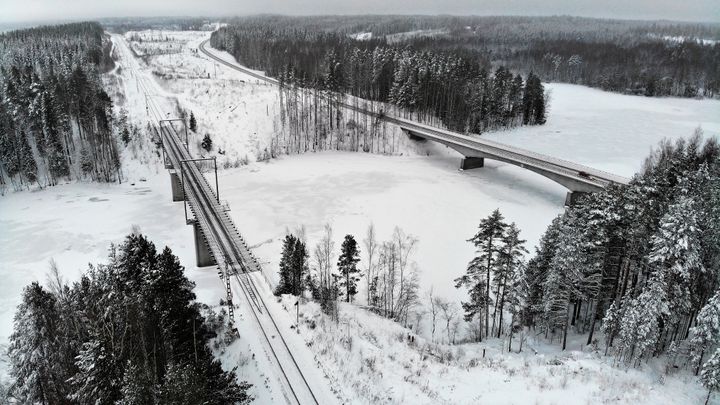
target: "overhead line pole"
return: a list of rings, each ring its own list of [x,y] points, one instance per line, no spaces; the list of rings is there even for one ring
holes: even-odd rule
[[[204,158],[188,159],[182,160],[180,161],[181,165],[181,173],[183,172],[182,168],[182,164],[185,163],[191,162],[202,161],[213,160],[214,164],[215,181],[216,185],[216,199],[218,203],[220,202],[219,197],[219,187],[218,183],[217,166],[216,161],[217,161],[216,157],[212,157],[210,158]]]
[[[159,120],[160,126],[164,122],[169,122],[178,121],[183,122],[184,129],[186,141],[185,143],[186,147],[186,149],[189,153],[189,140],[187,128],[187,124],[186,124],[184,119],[182,118],[174,118],[170,119],[163,119]]]

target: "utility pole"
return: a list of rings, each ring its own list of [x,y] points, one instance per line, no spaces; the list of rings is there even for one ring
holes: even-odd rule
[[[299,328],[299,299],[294,305],[296,308],[296,329],[298,334],[300,333]]]

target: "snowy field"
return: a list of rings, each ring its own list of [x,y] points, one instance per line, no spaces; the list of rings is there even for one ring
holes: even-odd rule
[[[542,126],[525,127],[483,135],[484,138],[490,139],[583,164],[619,175],[630,177],[640,169],[644,158],[663,138],[674,139],[691,136],[696,128],[701,128],[706,136],[720,138],[720,100],[668,98],[653,98],[612,93],[577,85],[551,83],[545,85],[551,96],[547,123]]]

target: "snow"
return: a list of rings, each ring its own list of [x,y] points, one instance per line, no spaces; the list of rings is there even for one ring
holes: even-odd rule
[[[445,36],[449,34],[450,30],[443,28],[439,29],[423,29],[404,32],[395,33],[387,35],[385,37],[388,43],[391,44],[398,43],[412,38],[433,37]]]
[[[359,242],[364,238],[368,225],[373,222],[379,239],[388,240],[396,225],[420,240],[414,258],[420,266],[423,291],[433,285],[436,292],[446,296],[457,296],[460,292],[454,288],[453,278],[461,276],[475,249],[466,240],[473,236],[479,221],[498,206],[509,221],[515,221],[523,231],[522,236],[534,245],[552,218],[561,213],[565,192],[563,188],[540,176],[529,176],[520,168],[488,162],[483,170],[460,172],[457,168],[457,159],[452,157],[386,156],[357,153],[324,152],[289,156],[249,167],[224,171],[219,178],[222,199],[229,202],[233,219],[251,245],[257,245],[255,252],[264,263],[264,270],[271,280],[276,276],[282,240],[287,230],[293,231],[305,225],[310,251],[320,238],[326,221],[332,223],[337,247],[345,234],[353,234]]]
[[[348,35],[352,38],[359,41],[366,41],[372,39],[374,33],[370,32],[360,32],[354,34]]]
[[[720,99],[653,98],[612,93],[577,85],[554,83],[545,83],[546,89],[551,95],[547,124],[540,126],[524,127],[482,135],[489,139],[582,164],[619,175],[630,177],[639,170],[645,157],[663,138],[674,139],[691,136],[696,128],[701,127],[707,137],[720,137]]]
[[[336,247],[348,232],[361,241],[369,224],[374,222],[379,240],[388,239],[396,225],[420,240],[414,257],[420,270],[422,290],[434,285],[435,293],[456,300],[465,293],[454,288],[452,280],[463,272],[474,251],[466,240],[474,234],[478,221],[498,207],[509,221],[516,221],[530,249],[556,214],[562,213],[565,189],[547,179],[514,166],[488,161],[482,170],[458,171],[459,155],[439,145],[427,143],[404,149],[401,156],[332,152],[287,156],[267,162],[256,162],[274,131],[278,131],[277,88],[211,62],[195,49],[208,32],[165,32],[179,53],[132,58],[126,46],[119,44],[120,67],[105,77],[108,84],[123,90],[109,93],[128,110],[130,119],[143,128],[147,119],[146,102],[135,76],[139,70],[154,79],[152,98],[170,113],[177,103],[195,114],[200,130],[191,138],[191,149],[197,156],[202,135],[210,133],[215,146],[228,151],[221,156],[220,197],[229,202],[233,219],[262,262],[265,276],[274,280],[283,234],[305,225],[310,249],[319,239],[323,224],[333,223]],[[341,311],[344,323],[338,327],[326,323],[327,336],[303,327],[302,334],[288,339],[304,364],[321,366],[312,378],[332,377],[330,384],[344,402],[367,403],[370,395],[379,403],[475,403],[480,400],[491,403],[563,403],[569,398],[578,403],[697,403],[703,394],[695,378],[683,375],[666,377],[651,367],[643,371],[612,368],[609,358],[578,352],[565,353],[560,367],[547,364],[557,355],[557,348],[530,341],[541,355],[500,355],[497,341],[486,346],[491,358],[471,367],[468,362],[479,357],[480,346],[441,347],[433,350],[453,351],[459,359],[452,365],[421,359],[419,349],[400,342],[407,331],[398,325],[344,304]],[[121,185],[67,184],[36,192],[14,193],[0,198],[0,306],[0,345],[6,344],[12,329],[12,317],[23,287],[33,280],[43,281],[52,257],[66,278],[74,281],[89,262],[105,262],[109,243],[119,243],[135,223],[155,244],[170,246],[197,285],[198,300],[216,307],[224,292],[213,268],[196,269],[192,229],[184,225],[182,204],[171,204],[169,180],[147,140],[123,151],[124,172],[129,181]],[[708,136],[720,136],[720,101],[638,97],[614,94],[574,85],[547,84],[553,95],[547,125],[522,128],[482,136],[626,176],[638,170],[645,156],[661,138],[687,137],[700,125]],[[277,403],[281,390],[266,355],[252,356],[264,347],[245,309],[236,312],[241,338],[223,351],[222,360],[227,368],[239,365],[239,377],[250,381],[258,403]],[[291,304],[268,302],[283,328],[289,329],[294,317]],[[304,317],[319,319],[317,307],[303,305]],[[354,337],[351,351],[339,340],[349,330]],[[369,372],[367,359],[375,359],[376,372]],[[152,55],[151,45],[142,50]]]
[[[715,39],[699,38],[680,36],[674,36],[666,35],[661,38],[667,42],[678,43],[682,43],[688,41],[695,42],[702,45],[708,45],[712,46],[718,43],[718,40]]]
[[[210,36],[207,32],[182,32],[162,31],[162,38],[168,37],[170,41],[154,43],[161,51],[167,47],[182,50],[175,54],[160,54],[147,58],[138,68],[147,72],[152,71],[158,93],[176,100],[185,110],[194,112],[199,130],[197,134],[190,133],[191,151],[196,155],[217,156],[219,167],[236,167],[248,161],[256,161],[268,146],[270,135],[279,129],[274,123],[279,120],[279,92],[277,88],[242,73],[222,67],[207,58],[197,50],[200,43]],[[199,147],[204,134],[209,134],[213,142],[214,152],[209,154]],[[152,38],[160,35],[155,31],[127,32],[125,38],[136,36]],[[222,58],[232,58],[228,53],[221,53]],[[226,152],[222,155],[216,154],[218,148]],[[174,111],[174,106],[165,110]],[[143,112],[142,117],[148,116]]]
[[[317,304],[311,302],[300,306],[300,334],[328,372],[337,378],[353,398],[352,403],[397,404],[473,404],[480,403],[503,404],[556,404],[563,403],[596,404],[603,403],[668,404],[701,403],[706,393],[695,377],[685,370],[665,375],[661,363],[646,364],[642,370],[613,367],[611,358],[592,352],[569,351],[563,353],[539,339],[529,336],[518,354],[519,336],[514,337],[514,353],[507,353],[507,341],[494,339],[480,344],[436,345],[419,336],[413,343],[408,341],[408,330],[395,323],[352,305],[341,303],[339,323],[335,323],[322,315]],[[295,297],[286,296],[280,306],[293,315]],[[445,333],[444,326],[438,325],[438,333]],[[571,339],[571,347],[581,346]]]

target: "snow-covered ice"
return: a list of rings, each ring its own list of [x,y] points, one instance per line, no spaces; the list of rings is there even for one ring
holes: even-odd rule
[[[320,238],[326,221],[333,225],[336,247],[347,233],[353,235],[361,242],[368,226],[373,222],[378,238],[389,240],[396,225],[419,240],[414,257],[421,271],[421,284],[424,290],[434,285],[436,293],[447,296],[456,296],[462,293],[455,289],[453,280],[461,275],[475,250],[466,240],[473,236],[480,219],[499,206],[508,220],[516,222],[523,231],[522,235],[533,246],[553,217],[561,213],[565,192],[563,188],[540,176],[526,177],[525,172],[516,167],[488,162],[483,170],[460,172],[457,168],[457,159],[451,157],[385,156],[344,152],[325,152],[288,156],[249,167],[224,171],[220,176],[221,199],[229,201],[233,219],[265,264],[264,269],[272,279],[277,271],[282,240],[287,230],[293,231],[305,225],[310,251]]]
[[[572,84],[551,83],[545,85],[550,94],[550,104],[547,123],[542,126],[522,127],[506,131],[484,134],[484,138],[490,139],[583,164],[623,176],[630,177],[639,170],[644,159],[663,138],[672,139],[691,137],[696,128],[701,128],[708,137],[720,137],[720,100],[706,99],[655,98],[617,94]]]

